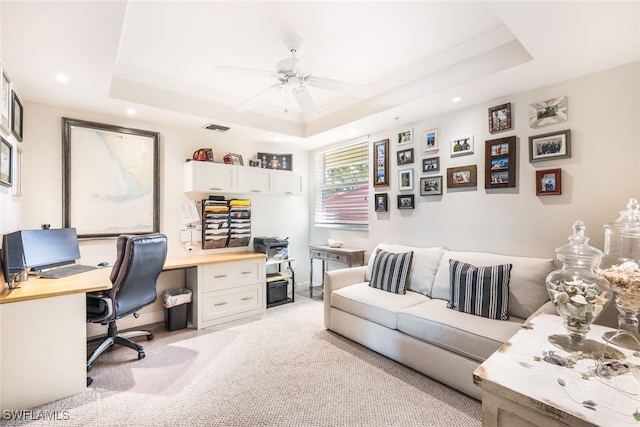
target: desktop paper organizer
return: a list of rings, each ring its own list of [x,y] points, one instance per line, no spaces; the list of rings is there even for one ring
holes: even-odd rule
[[[202,249],[208,249],[248,246],[251,238],[251,200],[247,199],[238,199],[226,200],[221,196],[211,196],[201,202],[203,211],[202,218],[203,225],[202,230]]]

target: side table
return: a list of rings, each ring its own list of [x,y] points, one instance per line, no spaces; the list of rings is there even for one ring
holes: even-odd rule
[[[310,283],[309,285],[310,297],[313,298],[313,291],[314,289],[322,293],[324,289],[324,272],[326,271],[327,261],[335,262],[347,265],[349,267],[356,265],[364,265],[364,256],[365,250],[363,249],[348,248],[342,247],[338,248],[334,248],[327,245],[321,245],[317,246],[309,246],[310,266]],[[313,267],[314,259],[322,260],[322,285],[314,287],[313,282]]]

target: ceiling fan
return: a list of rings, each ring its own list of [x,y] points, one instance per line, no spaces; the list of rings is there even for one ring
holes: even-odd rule
[[[264,94],[274,90],[286,90],[290,88],[306,120],[312,120],[318,116],[318,110],[308,90],[309,86],[326,90],[357,98],[366,98],[371,95],[369,88],[361,85],[316,76],[297,67],[300,60],[296,55],[302,44],[302,38],[293,36],[285,38],[285,44],[292,56],[281,60],[276,65],[276,72],[271,71],[229,66],[218,66],[214,69],[221,71],[241,72],[271,76],[276,78],[277,82],[253,96],[236,108],[240,111],[246,111],[251,109],[259,103]],[[288,112],[285,99],[284,113]]]

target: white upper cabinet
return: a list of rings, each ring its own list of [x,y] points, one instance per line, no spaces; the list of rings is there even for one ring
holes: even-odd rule
[[[218,163],[195,161],[189,161],[184,166],[184,192],[237,192],[237,166]]]
[[[268,194],[273,192],[273,176],[270,170],[254,167],[238,167],[238,193],[255,193]]]
[[[273,181],[274,193],[289,195],[301,195],[303,191],[302,184],[302,176],[291,172],[275,170],[271,171],[273,175]]]

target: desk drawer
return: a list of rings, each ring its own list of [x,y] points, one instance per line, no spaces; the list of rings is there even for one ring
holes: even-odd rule
[[[202,321],[206,322],[211,320],[229,316],[239,313],[259,309],[263,306],[262,295],[262,283],[246,286],[207,293],[203,295],[201,303],[203,308],[202,313]]]
[[[263,259],[251,259],[247,260],[209,264],[201,266],[201,274],[202,292],[204,293],[256,283],[263,283],[265,278],[264,269],[261,268],[261,264],[265,264]]]
[[[321,250],[314,249],[310,249],[310,256],[311,258],[322,259],[329,259],[329,253],[325,251]]]

